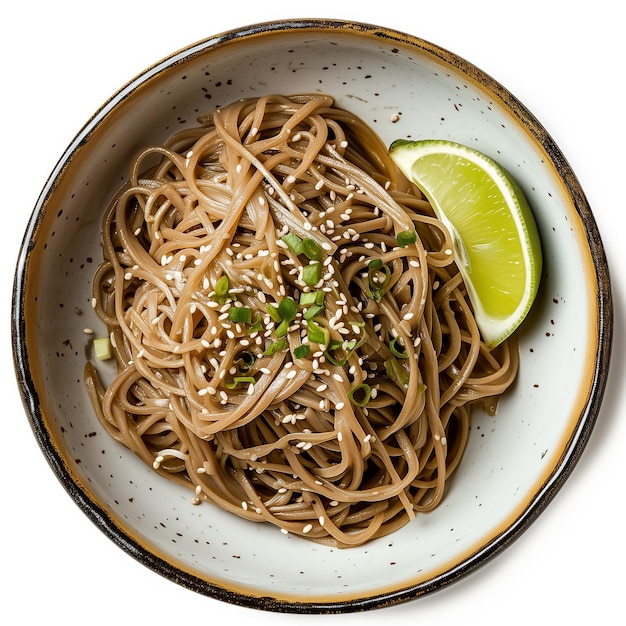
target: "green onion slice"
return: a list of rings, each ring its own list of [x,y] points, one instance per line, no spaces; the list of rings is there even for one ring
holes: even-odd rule
[[[226,296],[228,292],[229,286],[229,280],[226,275],[222,275],[216,282],[214,291],[216,296],[221,297]]]
[[[289,330],[290,325],[290,321],[284,318],[276,328],[274,332],[275,332],[276,337],[281,338],[286,336]]]
[[[302,240],[299,236],[291,232],[289,232],[281,238],[287,245],[289,249],[297,255],[301,254],[303,250],[302,245],[303,244]]]
[[[237,388],[239,384],[253,384],[256,382],[254,376],[242,376],[238,377],[234,377],[231,381],[224,381],[225,386],[229,389],[233,389]]]
[[[325,348],[328,346],[330,339],[330,333],[328,329],[321,326],[314,318],[306,321],[308,330],[307,334],[309,342],[319,344]]]
[[[267,304],[266,306],[266,310],[269,315],[274,322],[278,323],[282,321],[282,316],[278,308],[278,307],[275,306],[271,304]]]
[[[234,359],[234,361],[238,366],[239,371],[246,372],[251,369],[255,362],[255,355],[251,352],[247,350],[243,350],[238,353]]]
[[[324,309],[323,305],[314,304],[305,312],[303,316],[305,320],[309,320],[314,318],[318,316]]]
[[[406,350],[402,350],[398,349],[397,345],[398,343],[399,337],[396,336],[391,339],[389,346],[391,352],[395,356],[401,359],[408,359],[408,354]]]
[[[301,344],[295,348],[293,352],[294,356],[298,359],[301,359],[309,355],[311,349],[309,345],[307,344]]]
[[[285,350],[287,346],[287,342],[285,336],[278,341],[269,344],[269,346],[265,349],[264,354],[266,356],[271,356],[278,351]]]
[[[279,302],[278,310],[283,320],[290,322],[296,318],[297,310],[297,303],[290,297],[286,297]]]
[[[228,318],[230,322],[237,323],[243,323],[247,324],[251,322],[252,314],[250,307],[243,307],[231,306],[228,310]]]
[[[314,239],[307,238],[302,241],[302,252],[308,259],[317,261],[321,259],[322,251],[320,246]]]
[[[408,385],[409,377],[407,372],[398,361],[394,356],[384,362],[386,373],[388,378],[404,386]]]
[[[324,303],[324,299],[325,295],[323,291],[311,291],[307,292],[304,292],[300,295],[299,304],[304,306],[313,305],[311,304],[321,305]]]
[[[359,407],[365,407],[371,399],[371,388],[367,383],[362,383],[351,388],[348,393],[348,396],[352,404]]]
[[[405,230],[407,231],[402,231],[397,234],[397,242],[400,247],[406,247],[416,242],[417,240],[417,233],[412,230]]]
[[[381,301],[386,288],[390,281],[391,277],[391,270],[387,264],[374,262],[378,260],[373,260],[368,265],[366,294],[372,299],[377,302]]]
[[[302,279],[305,284],[310,286],[314,286],[319,282],[322,277],[322,266],[319,262],[315,262],[303,267]]]

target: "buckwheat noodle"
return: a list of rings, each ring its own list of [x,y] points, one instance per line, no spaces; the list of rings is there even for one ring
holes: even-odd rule
[[[454,257],[452,240],[423,197],[399,174],[379,137],[363,122],[324,95],[272,96],[236,101],[201,117],[197,128],[182,130],[164,145],[145,148],[132,163],[128,181],[107,208],[102,227],[103,257],[93,284],[93,307],[110,332],[117,368],[112,380],[105,385],[93,363],[86,364],[85,380],[100,421],[108,432],[161,474],[193,489],[192,502],[208,501],[247,520],[273,523],[286,532],[338,547],[356,546],[398,530],[418,513],[431,511],[442,501],[447,481],[464,454],[470,425],[470,406],[480,404],[490,413],[517,373],[517,351],[511,340],[490,351],[481,340]]]

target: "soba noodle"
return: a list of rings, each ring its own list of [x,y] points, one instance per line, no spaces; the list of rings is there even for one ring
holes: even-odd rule
[[[92,362],[86,365],[85,379],[100,421],[109,433],[163,475],[193,489],[192,502],[207,501],[248,520],[272,523],[289,533],[339,547],[356,546],[399,529],[420,512],[432,511],[442,500],[448,479],[460,462],[468,438],[471,405],[479,403],[490,412],[517,373],[517,351],[510,341],[491,351],[482,342],[454,257],[452,239],[426,202],[397,171],[380,139],[367,125],[323,95],[272,96],[236,101],[201,117],[199,127],[181,131],[164,145],[146,148],[132,163],[128,182],[108,206],[102,228],[104,259],[96,273],[93,289],[95,310],[110,332],[117,366],[115,378],[104,386]]]

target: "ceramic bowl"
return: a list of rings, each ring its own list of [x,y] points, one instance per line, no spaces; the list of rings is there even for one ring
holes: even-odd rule
[[[63,154],[42,191],[25,234],[16,272],[13,306],[13,338],[15,365],[24,403],[38,444],[72,499],[113,542],[149,568],[190,589],[228,602],[266,610],[325,613],[376,608],[418,597],[448,585],[483,564],[515,540],[546,507],[579,460],[595,422],[604,389],[609,358],[612,326],[609,278],[601,241],[586,198],[564,156],[532,114],[504,87],[458,56],[416,37],[370,25],[320,20],[258,24],[211,37],[158,62],[119,90],[89,120]],[[368,122],[387,143],[397,138],[443,138],[465,143],[492,156],[513,174],[526,192],[536,218],[544,251],[544,270],[536,305],[518,333],[521,359],[518,381],[502,400],[496,417],[475,413],[467,451],[441,506],[386,538],[348,550],[331,549],[279,532],[275,528],[247,522],[206,504],[192,507],[188,491],[162,478],[104,433],[91,407],[81,378],[89,346],[83,328],[100,326],[90,307],[92,275],[100,257],[99,234],[102,210],[125,176],[128,159],[139,147],[160,142],[207,110],[243,96],[324,91]]]

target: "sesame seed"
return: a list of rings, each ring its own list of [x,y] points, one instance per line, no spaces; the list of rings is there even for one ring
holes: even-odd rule
[[[344,408],[345,404],[343,402],[339,402],[335,405],[335,409],[338,410],[340,410]]]
[[[302,531],[305,534],[309,533],[313,528],[312,524],[308,524],[306,525],[305,525]]]

